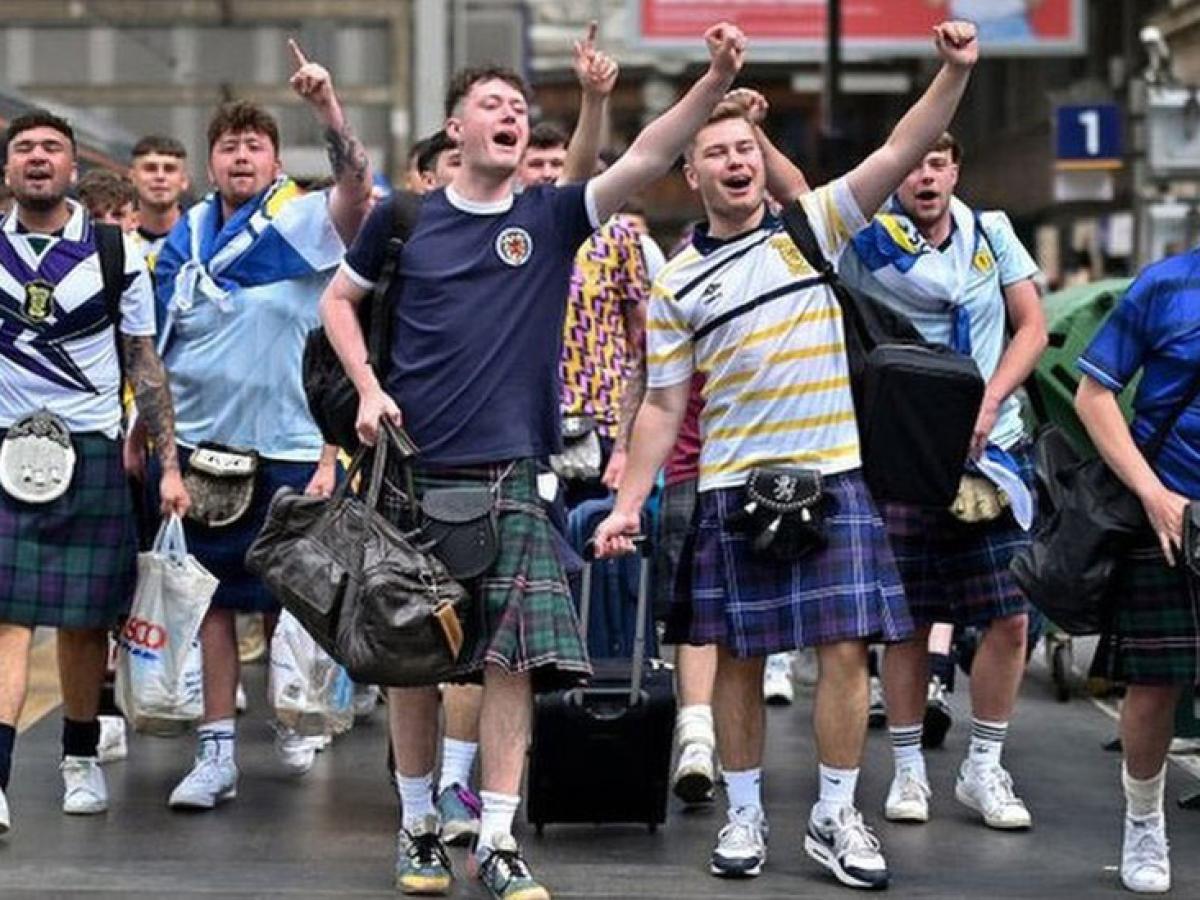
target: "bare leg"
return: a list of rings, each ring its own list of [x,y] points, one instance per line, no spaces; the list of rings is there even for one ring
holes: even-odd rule
[[[22,626],[0,623],[0,724],[15,726],[22,710],[27,690],[29,657],[32,640],[32,629]]]
[[[890,644],[885,649],[883,664],[883,677],[888,723],[891,727],[913,726],[922,723],[925,712],[928,676],[928,629],[922,629],[911,639],[902,643]]]
[[[859,767],[866,736],[869,696],[866,642],[846,641],[818,647],[818,656],[820,671],[814,706],[814,721],[820,763],[830,767],[841,769],[854,769]]]
[[[394,751],[396,769],[405,777],[421,777],[433,771],[437,748],[439,695],[436,687],[415,688],[388,688],[388,708],[390,732]]]
[[[234,610],[211,608],[201,624],[200,637],[203,657],[204,723],[234,718],[236,714],[236,690],[240,672]]]
[[[677,675],[677,685],[680,707],[697,705],[712,706],[718,663],[718,653],[716,645],[695,646],[685,644],[678,646],[676,655]]]
[[[736,659],[725,647],[718,647],[717,653],[716,677],[712,697],[719,757],[725,769],[736,772],[761,767],[765,735],[765,708],[762,695],[762,681],[765,658]]]
[[[485,667],[483,699],[480,721],[480,746],[482,761],[482,790],[511,796],[519,793],[531,727],[532,709],[532,689],[528,673],[514,674],[492,665]]]
[[[1182,687],[1178,685],[1157,686],[1143,685],[1129,685],[1121,709],[1120,730],[1126,767],[1133,778],[1143,780],[1154,778],[1162,769],[1174,731],[1175,710]]]
[[[88,722],[96,719],[106,670],[108,653],[107,632],[102,629],[60,629],[57,634],[58,644],[58,662],[65,718],[79,722]]]
[[[449,739],[475,743],[479,743],[480,727],[480,715],[483,703],[484,691],[479,685],[446,685],[443,694],[443,703],[445,719],[445,736]]]
[[[1024,613],[993,621],[985,631],[973,661],[970,683],[973,716],[978,719],[990,722],[1007,722],[1012,718],[1018,692],[1025,668],[1025,652],[1028,618]]]

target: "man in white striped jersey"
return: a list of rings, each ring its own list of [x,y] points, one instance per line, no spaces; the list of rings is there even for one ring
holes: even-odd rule
[[[728,786],[729,816],[710,861],[713,875],[757,876],[765,859],[767,829],[761,796],[763,659],[770,653],[816,646],[821,670],[814,715],[820,766],[820,795],[810,817],[805,850],[847,886],[885,888],[889,875],[879,842],[855,807],[854,794],[865,736],[868,698],[866,642],[904,640],[913,630],[885,530],[861,476],[859,446],[840,309],[832,291],[763,204],[769,163],[743,107],[733,102],[717,109],[686,152],[685,175],[704,203],[708,222],[660,275],[652,292],[648,339],[648,393],[639,413],[614,513],[596,532],[601,555],[630,551],[642,504],[676,438],[694,371],[705,373],[698,511],[691,538],[695,552],[690,579],[690,624],[682,638],[692,644],[717,643],[719,656],[714,705],[719,752]],[[802,178],[782,178],[768,186],[781,201],[799,203],[826,257],[833,262],[951,121],[978,55],[973,25],[947,22],[936,29],[936,45],[944,65],[927,92],[898,124],[886,144],[846,176],[807,194]],[[771,481],[778,496],[818,482],[823,500],[825,541],[768,556],[753,549],[770,541],[740,525],[749,480]]]

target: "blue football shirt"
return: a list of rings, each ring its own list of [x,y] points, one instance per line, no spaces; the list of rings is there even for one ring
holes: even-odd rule
[[[1182,400],[1200,368],[1200,250],[1194,250],[1146,267],[1080,357],[1078,368],[1108,388],[1119,393],[1139,370],[1144,370],[1134,400],[1133,438],[1144,447],[1162,422]],[[1167,487],[1192,499],[1200,499],[1200,400],[1194,401],[1178,420],[1152,466]]]
[[[538,186],[494,204],[478,204],[459,197],[449,188],[428,194],[400,260],[391,296],[394,310],[391,359],[385,387],[404,413],[405,426],[421,450],[421,460],[437,465],[468,465],[550,455],[561,448],[558,364],[569,281],[575,252],[597,225],[590,191],[584,183],[562,187]],[[342,271],[361,288],[370,289],[382,271],[393,217],[390,200],[373,210],[346,257]]]

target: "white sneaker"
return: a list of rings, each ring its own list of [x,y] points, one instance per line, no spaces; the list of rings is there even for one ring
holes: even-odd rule
[[[865,823],[860,813],[854,807],[844,806],[838,810],[835,818],[816,821],[810,816],[805,842],[806,853],[834,874],[841,883],[851,887],[874,890],[887,888],[889,875],[879,839]]]
[[[0,836],[5,835],[11,828],[11,817],[4,790],[0,788]]]
[[[101,764],[125,760],[128,756],[126,721],[122,716],[102,715],[97,717],[100,725],[100,734],[98,746],[98,759]]]
[[[712,802],[714,794],[715,772],[712,746],[700,741],[695,741],[682,746],[672,780],[673,791],[680,800],[689,805]]]
[[[985,824],[992,828],[1008,830],[1029,829],[1032,824],[1031,816],[1023,801],[1015,795],[1011,775],[999,764],[981,767],[964,760],[956,784],[956,798],[965,805],[981,813]]]
[[[882,681],[878,676],[870,676],[869,681],[868,727],[872,729],[881,729],[887,726],[887,717],[884,692]]]
[[[356,685],[354,687],[352,703],[354,717],[357,722],[371,717],[379,701],[380,691],[376,685]]]
[[[202,746],[192,769],[181,781],[170,795],[169,806],[174,809],[185,809],[206,810],[213,809],[219,802],[236,797],[238,774],[237,766],[232,759],[222,759],[212,752],[206,753]]]
[[[786,652],[769,655],[767,659],[764,671],[764,683],[763,687],[764,699],[768,704],[777,705],[790,705],[794,699],[794,687],[792,682],[791,663],[791,653]]]
[[[278,760],[287,773],[296,776],[304,775],[313,767],[317,750],[316,744],[312,739],[300,735],[293,729],[281,726],[277,729],[274,745]]]
[[[904,767],[896,772],[890,786],[885,803],[885,817],[888,821],[922,823],[929,821],[929,801],[932,793],[928,782],[912,767]]]
[[[248,701],[246,692],[242,683],[239,681],[236,686],[235,699],[235,709],[237,713],[244,713],[248,707]]]
[[[1125,818],[1120,874],[1123,885],[1132,892],[1145,893],[1166,893],[1171,885],[1169,850],[1163,815],[1157,815],[1143,819]]]
[[[710,860],[710,873],[719,877],[740,878],[754,877],[760,874],[765,863],[768,826],[760,808],[745,807],[729,811],[727,823],[721,830]]]
[[[62,811],[67,814],[78,815],[91,815],[105,812],[108,807],[108,797],[104,776],[96,757],[65,756],[60,764],[64,785]]]

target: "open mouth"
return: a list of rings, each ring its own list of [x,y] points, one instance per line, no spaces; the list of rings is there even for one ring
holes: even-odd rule
[[[940,193],[934,190],[925,190],[916,192],[915,196],[918,201],[925,203],[934,202],[940,199]]]
[[[744,174],[738,174],[725,179],[722,182],[725,187],[735,191],[741,191],[749,188],[752,184],[752,180],[751,176]]]
[[[500,146],[507,148],[515,148],[518,143],[518,136],[515,130],[505,130],[497,131],[493,137],[493,141]]]
[[[28,171],[25,176],[26,182],[32,185],[40,185],[48,183],[52,180],[52,173],[47,170]]]

